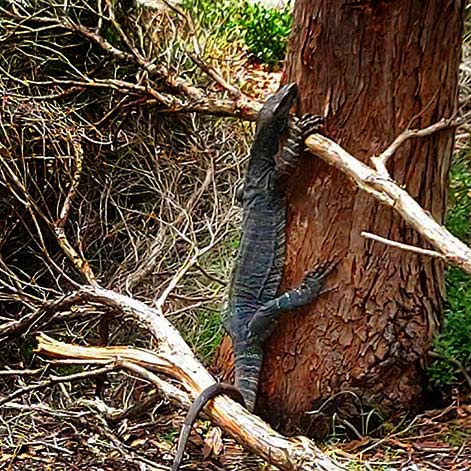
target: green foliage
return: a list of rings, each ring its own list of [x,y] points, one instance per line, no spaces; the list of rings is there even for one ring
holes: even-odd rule
[[[291,8],[289,4],[281,9],[272,9],[259,4],[247,1],[227,0],[216,2],[209,0],[184,0],[182,4],[199,22],[201,26],[209,29],[216,34],[224,35],[227,42],[241,38],[251,56],[273,67],[277,65],[285,56],[287,41],[290,32],[292,20]]]
[[[197,321],[193,325],[191,330],[186,329],[182,331],[183,336],[186,342],[191,346],[192,350],[197,352],[199,359],[205,363],[210,363],[211,359],[222,339],[223,329],[220,318],[220,310],[218,306],[213,309],[196,309]]]
[[[241,3],[234,0],[222,0],[214,2],[211,0],[183,0],[180,5],[189,12],[194,19],[196,19],[201,26],[212,31],[226,31],[231,29],[230,24],[231,19],[239,15],[241,7]]]
[[[243,32],[245,42],[250,53],[262,62],[272,66],[278,64],[285,56],[287,41],[290,32],[292,19],[291,10],[289,5],[280,10],[276,9],[269,9],[257,3],[253,4],[245,2],[243,12],[238,20],[238,25]]]
[[[451,169],[450,174],[449,204],[450,208],[446,220],[446,225],[451,232],[465,242],[469,244],[471,241],[471,226],[470,222],[471,208],[471,174],[469,158],[471,154],[470,150],[454,162]]]
[[[446,278],[447,298],[445,309],[445,315],[444,328],[435,340],[434,350],[440,357],[431,367],[429,371],[433,382],[439,387],[448,387],[459,382],[460,378],[460,372],[456,360],[468,370],[471,366],[471,277],[458,268],[450,267],[447,272]],[[470,152],[462,154],[453,164],[450,174],[450,207],[446,220],[446,225],[451,232],[466,243],[471,243],[471,174],[469,158]]]
[[[179,432],[175,430],[169,430],[171,431],[166,431],[166,432],[160,435],[160,438],[166,442],[172,444],[174,444],[176,439],[178,438]]]
[[[468,426],[463,428],[463,426],[449,423],[448,422],[447,427],[448,430],[444,437],[444,441],[450,445],[450,446],[458,448],[467,443],[471,437],[471,431]]]

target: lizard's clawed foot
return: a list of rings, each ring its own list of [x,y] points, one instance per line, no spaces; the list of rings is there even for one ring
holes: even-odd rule
[[[304,114],[302,117],[292,116],[289,125],[291,129],[291,133],[292,137],[296,136],[297,139],[304,141],[310,134],[318,132],[324,123],[324,117],[318,115],[308,114]]]
[[[317,265],[313,270],[307,273],[304,277],[302,282],[302,286],[311,288],[320,289],[325,279],[337,266],[340,262],[340,260],[330,260],[330,261]]]
[[[305,114],[298,121],[297,125],[300,129],[301,134],[304,141],[310,134],[317,133],[324,123],[324,117],[317,115]]]

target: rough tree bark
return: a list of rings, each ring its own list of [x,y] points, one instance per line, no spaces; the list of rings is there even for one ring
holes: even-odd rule
[[[295,286],[315,263],[336,257],[343,260],[337,272],[328,282],[338,290],[323,297],[308,308],[284,315],[276,332],[267,344],[258,405],[263,415],[287,432],[304,424],[305,412],[316,407],[337,392],[348,390],[360,394],[364,403],[377,406],[387,413],[413,410],[422,405],[424,386],[423,361],[438,327],[444,290],[442,261],[403,251],[362,238],[360,232],[366,230],[394,240],[420,246],[427,246],[391,209],[380,205],[370,196],[353,187],[343,174],[306,154],[290,183],[284,288]],[[407,0],[347,2],[343,0],[298,0],[295,7],[294,24],[283,82],[297,81],[300,91],[299,111],[326,115],[325,134],[365,161],[382,150],[401,132],[409,126],[423,127],[453,114],[456,108],[457,83],[464,10],[464,2],[455,0]],[[394,156],[389,166],[390,174],[439,221],[443,220],[446,205],[447,177],[453,145],[453,130],[446,130],[425,139],[408,141]],[[335,402],[338,407],[343,401],[340,395]]]

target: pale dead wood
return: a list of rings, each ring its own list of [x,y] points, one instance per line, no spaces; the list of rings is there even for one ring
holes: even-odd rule
[[[444,118],[438,122],[426,127],[422,129],[407,129],[397,136],[388,148],[379,155],[370,157],[374,166],[380,175],[389,176],[389,174],[386,168],[388,161],[402,144],[406,141],[412,138],[426,137],[444,129],[448,129],[451,127],[457,127],[465,121],[451,118],[447,119]]]
[[[135,319],[145,326],[157,342],[157,351],[124,347],[83,347],[57,342],[45,336],[39,336],[38,353],[52,357],[81,359],[93,363],[106,363],[110,361],[120,362],[124,365],[129,364],[178,379],[193,399],[205,388],[214,383],[214,379],[194,356],[191,350],[174,327],[163,315],[161,310],[151,308],[139,301],[97,286],[86,286],[77,293],[85,300],[110,306]],[[206,409],[207,415],[219,425],[231,436],[247,448],[283,470],[321,470],[338,471],[342,469],[308,439],[304,437],[285,438],[273,430],[259,418],[249,413],[240,405],[226,397],[217,397]]]
[[[3,376],[22,376],[37,375],[45,372],[45,368],[38,368],[36,369],[19,369],[21,370],[12,369],[0,370],[0,377]]]
[[[443,226],[436,222],[430,214],[425,210],[403,189],[389,176],[383,163],[392,152],[386,153],[386,158],[381,159],[377,169],[373,169],[361,162],[340,146],[325,136],[317,134],[307,137],[306,144],[309,150],[315,155],[321,158],[327,163],[334,166],[345,174],[361,189],[371,194],[382,203],[391,207],[402,216],[405,221],[419,233],[440,253],[444,256],[447,262],[461,268],[471,275],[471,249],[453,235]],[[443,126],[436,126],[435,131],[443,129]],[[393,151],[399,146],[394,144]]]
[[[373,240],[390,246],[399,248],[399,249],[408,251],[423,255],[434,257],[446,260],[446,257],[442,254],[438,252],[431,250],[425,249],[411,245],[398,242],[364,231],[362,231],[361,236],[367,239]]]

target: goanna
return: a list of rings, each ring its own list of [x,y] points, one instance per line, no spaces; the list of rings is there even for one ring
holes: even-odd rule
[[[203,391],[190,409],[185,421],[172,471],[176,471],[179,467],[192,423],[207,401],[219,394],[228,394],[241,401],[250,412],[254,410],[263,355],[263,344],[273,332],[281,312],[305,305],[313,301],[319,295],[325,276],[333,269],[334,263],[319,266],[305,276],[300,286],[281,295],[277,294],[281,279],[285,256],[285,198],[284,189],[287,177],[293,172],[304,148],[304,140],[310,134],[317,131],[323,121],[322,117],[306,116],[300,119],[290,118],[290,111],[297,97],[297,86],[293,83],[281,87],[275,94],[268,99],[258,114],[255,138],[251,148],[248,166],[241,195],[243,210],[243,229],[238,253],[232,273],[227,303],[221,314],[223,325],[232,338],[235,362],[235,386],[218,383]],[[287,136],[286,143],[280,148],[281,139]]]
[[[276,295],[279,289],[285,257],[285,189],[287,177],[293,172],[304,149],[304,140],[310,134],[317,131],[324,120],[317,116],[306,116],[298,120],[290,117],[289,113],[297,96],[297,88],[295,83],[281,87],[265,104],[258,115],[256,133],[251,151],[242,194],[243,214],[243,231],[229,289],[228,301],[222,314],[223,325],[232,338],[235,362],[235,385],[240,391],[248,410],[254,410],[263,355],[263,344],[273,332],[281,312],[311,303],[318,295],[325,277],[335,264],[320,265],[305,276],[300,286],[281,295]],[[286,144],[280,148],[280,142],[287,132]]]

